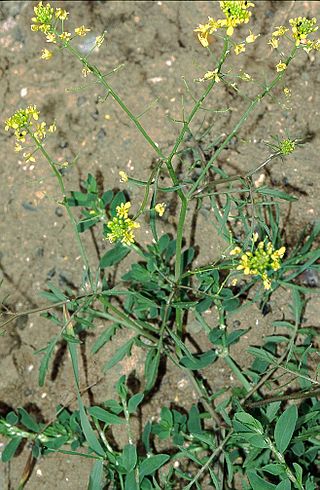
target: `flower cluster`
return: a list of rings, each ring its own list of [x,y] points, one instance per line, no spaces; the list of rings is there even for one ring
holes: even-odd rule
[[[306,39],[308,35],[314,32],[319,28],[316,25],[317,21],[316,18],[308,19],[305,17],[294,18],[289,20],[292,30],[292,34],[296,42],[297,47],[304,39]]]
[[[261,277],[265,289],[268,290],[271,286],[271,282],[268,276],[269,271],[270,272],[279,270],[281,266],[281,262],[286,250],[284,246],[277,250],[275,250],[271,242],[265,243],[265,241],[261,241],[256,245],[254,250],[243,252],[241,248],[239,247],[234,248],[230,253],[230,255],[241,255],[241,256],[236,267],[237,270],[242,270],[245,275],[257,275]],[[252,242],[256,241],[257,236],[255,236]]]
[[[293,152],[296,148],[296,146],[295,141],[288,138],[283,140],[282,140],[279,145],[279,150],[282,155],[287,155]]]
[[[46,122],[37,123],[40,113],[35,105],[26,108],[17,110],[9,119],[5,121],[5,130],[7,131],[13,129],[16,141],[15,151],[19,152],[23,150],[21,143],[25,143],[28,135],[33,139],[33,143],[36,141],[40,142],[42,140],[46,137],[47,132],[53,132],[57,129],[55,123],[51,124],[48,128]],[[34,156],[29,151],[22,154],[27,162],[34,162],[35,160]]]
[[[226,18],[221,21],[221,27],[227,27],[227,35],[230,36],[233,34],[234,28],[243,23],[248,23],[252,14],[248,9],[251,7],[254,7],[254,3],[247,1],[236,1],[233,0],[229,1],[220,1],[220,7]]]
[[[220,7],[226,18],[216,20],[212,17],[208,17],[208,22],[205,24],[201,24],[193,31],[197,32],[198,38],[203,47],[208,47],[210,43],[210,38],[214,32],[221,28],[226,28],[226,33],[228,36],[232,36],[235,27],[241,24],[249,22],[251,15],[251,11],[247,10],[251,7],[254,7],[254,3],[247,1],[240,0],[240,1],[233,0],[231,1],[220,1]],[[254,42],[257,36],[254,36],[250,31],[250,33],[246,40],[247,43]]]
[[[127,245],[134,243],[135,239],[133,230],[140,227],[140,224],[129,218],[129,211],[131,206],[131,202],[126,202],[116,207],[116,216],[106,224],[111,233],[107,233],[107,239],[112,243],[119,240],[123,243]]]
[[[289,20],[289,25],[290,23],[293,38],[295,42],[296,46],[302,45],[304,50],[308,52],[312,50],[320,50],[320,40],[314,40],[306,39],[309,35],[318,30],[317,21],[315,17],[311,19],[304,17],[297,17]],[[277,29],[272,33],[272,37],[268,43],[273,48],[279,48],[279,38],[285,35],[290,29],[282,25],[275,28]]]
[[[45,6],[41,0],[38,5],[34,7],[35,16],[32,18],[31,31],[39,31],[44,33],[46,37],[46,41],[49,43],[67,45],[74,37],[78,36],[82,37],[86,35],[90,30],[83,25],[75,28],[73,37],[70,32],[64,31],[63,26],[64,21],[67,20],[69,14],[66,10],[59,8],[53,8],[48,2]],[[48,61],[54,54],[47,49],[43,49],[41,58]],[[96,47],[99,47],[102,43],[101,36],[96,39]],[[58,21],[61,21],[61,30],[58,29]]]

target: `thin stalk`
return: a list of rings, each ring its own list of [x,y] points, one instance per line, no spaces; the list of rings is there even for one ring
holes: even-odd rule
[[[91,276],[90,268],[88,259],[87,254],[79,234],[76,221],[66,200],[67,196],[62,176],[56,167],[54,162],[43,146],[38,139],[34,136],[32,132],[28,130],[28,133],[35,143],[37,147],[48,162],[53,172],[57,179],[63,198],[63,202],[65,207],[67,211],[68,216],[73,228],[76,239],[83,262],[89,281],[92,290],[96,289],[95,288]]]
[[[274,79],[262,92],[263,93],[257,95],[254,100],[250,103],[247,109],[233,129],[225,139],[204,168],[196,181],[190,190],[187,196],[190,197],[193,195],[203,180],[211,165],[215,162],[229,142],[235,136],[250,114],[256,106],[273,88],[284,76],[284,72],[280,72]],[[286,61],[287,67],[294,57],[297,48],[295,45]]]
[[[252,388],[252,386],[245,376],[243,374],[234,361],[230,355],[229,354],[223,358],[226,363],[238,379],[242,384],[246,391],[249,392]]]

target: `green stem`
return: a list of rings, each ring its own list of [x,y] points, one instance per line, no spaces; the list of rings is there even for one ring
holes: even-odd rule
[[[257,95],[254,100],[250,103],[247,109],[233,129],[213,155],[207,164],[204,168],[196,181],[190,190],[188,194],[189,199],[192,196],[203,180],[205,176],[209,169],[212,165],[217,159],[233,137],[235,136],[250,114],[256,106],[274,87],[284,76],[284,72],[280,72],[275,78],[270,84],[270,85],[265,88],[262,93]],[[297,49],[295,45],[286,61],[287,67],[294,57]]]
[[[224,360],[228,366],[230,368],[237,378],[242,384],[246,391],[248,392],[252,389],[252,385],[250,383],[240,370],[237,365],[229,354],[227,356],[223,357]]]
[[[78,231],[76,221],[66,200],[66,192],[62,176],[59,171],[56,167],[54,162],[43,146],[30,130],[28,130],[28,133],[35,143],[37,147],[48,162],[53,172],[57,179],[63,198],[63,203],[67,211],[68,216],[73,228],[76,239],[83,262],[88,278],[90,283],[91,289],[94,289],[94,284],[92,280],[91,275],[89,263],[86,251],[83,244]]]
[[[269,437],[268,436],[265,440],[269,447],[269,448],[278,462],[285,467],[285,471],[288,477],[294,484],[299,490],[304,490],[304,486],[299,483],[296,478],[287,464],[285,459],[282,453],[279,452]]]

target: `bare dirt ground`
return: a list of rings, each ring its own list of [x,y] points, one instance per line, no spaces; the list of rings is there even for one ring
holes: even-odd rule
[[[77,190],[89,172],[96,176],[105,189],[119,188],[119,169],[141,179],[148,178],[154,154],[110,97],[103,102],[103,91],[94,84],[85,89],[80,66],[64,52],[48,63],[39,59],[40,49],[45,47],[40,35],[30,31],[30,21],[35,3],[27,1],[3,1],[0,6],[0,100],[2,122],[20,107],[36,103],[46,121],[55,120],[58,128],[49,148],[59,161],[71,160],[78,156],[77,164],[65,173],[66,189]],[[124,63],[111,82],[134,113],[140,113],[156,101],[142,119],[143,124],[162,148],[167,152],[180,128],[167,117],[180,118],[182,95],[186,110],[191,104],[182,76],[190,84],[210,68],[208,57],[197,41],[192,30],[199,23],[204,23],[208,15],[214,16],[218,7],[210,2],[66,1],[50,3],[70,11],[72,27],[84,24],[92,28],[87,40],[107,30],[106,43],[93,57],[94,62],[106,72]],[[81,280],[81,268],[77,249],[63,207],[59,206],[59,195],[56,183],[45,163],[40,161],[33,166],[26,166],[13,151],[13,138],[2,127],[0,131],[2,155],[0,163],[1,172],[0,277],[3,281],[0,292],[6,308],[18,312],[45,305],[46,301],[38,295],[51,280],[61,287],[69,286],[76,292]],[[273,134],[284,135],[286,127],[292,137],[307,137],[310,141],[282,164],[277,163],[256,177],[300,198],[289,208],[284,206],[286,220],[284,233],[288,246],[293,245],[299,231],[319,218],[320,170],[319,162],[320,144],[320,52],[317,56],[302,54],[288,72],[285,84],[292,90],[292,97],[285,105],[280,90],[259,107],[243,128],[237,140],[219,162],[228,172],[244,173],[262,161],[268,153],[264,143]],[[72,409],[76,408],[71,365],[63,342],[56,353],[54,366],[44,388],[39,388],[37,376],[40,359],[33,353],[45,345],[56,332],[55,325],[38,315],[25,315],[7,329],[0,342],[0,409],[4,414],[11,409],[25,407],[46,421],[53,417],[56,405],[66,403]],[[265,44],[275,27],[298,15],[320,17],[320,2],[292,2],[258,1],[253,16],[253,32],[262,34],[260,41],[244,55],[234,58],[238,68],[262,81],[271,74],[278,59]],[[82,350],[82,386],[98,382],[84,401],[98,403],[113,397],[114,384],[121,374],[134,375],[143,384],[143,358],[138,350],[101,379],[101,367],[127,334],[120,335],[95,357],[89,352],[92,344],[106,324],[101,322],[87,335]],[[38,461],[28,485],[29,489],[86,489],[91,463],[58,454]],[[247,363],[246,345],[260,345],[262,336],[270,332],[272,320],[281,319],[287,312],[288,295],[280,291],[272,297],[271,312],[264,317],[255,305],[234,317],[234,324],[251,330],[235,349],[234,356],[240,364]],[[143,408],[143,421],[159,413],[159,407],[171,402],[191,405],[195,398],[192,388],[179,372],[168,365],[160,389]],[[247,102],[220,86],[210,99],[210,106],[217,109],[232,108],[227,112],[214,114],[211,138],[228,131],[239,117]],[[198,216],[195,241],[200,251],[195,265],[208,263],[219,256],[222,245],[212,226],[210,213],[204,209]],[[0,489],[16,488],[30,449],[26,445],[19,456],[0,469]],[[235,383],[230,373],[218,363],[204,374],[215,388]],[[84,238],[93,265],[110,245],[95,231],[96,248],[89,232]],[[308,304],[305,315],[307,324],[319,327],[319,300],[314,298]],[[176,205],[170,202],[162,231],[175,233]],[[143,223],[136,239],[143,243],[150,242],[147,223]],[[128,187],[132,203],[142,198],[139,188]],[[117,272],[117,280],[131,263],[128,258]],[[193,91],[200,93],[201,87],[197,86]]]

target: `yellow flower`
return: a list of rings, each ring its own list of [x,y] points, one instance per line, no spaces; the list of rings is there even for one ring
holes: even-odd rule
[[[42,1],[40,1],[37,6],[34,6],[34,11],[35,15],[32,19],[33,22],[38,23],[42,25],[46,25],[50,24],[53,17],[54,10],[48,2],[46,6],[43,5]]]
[[[230,251],[230,255],[236,255],[240,254],[242,250],[241,249],[238,245],[237,247],[236,247]]]
[[[284,26],[281,25],[281,26],[276,27],[276,32],[275,30],[272,34],[273,37],[280,37],[284,35],[289,29]]]
[[[126,172],[122,171],[119,171],[120,181],[121,182],[125,183],[126,182],[128,181],[128,174],[127,176]]]
[[[118,206],[116,208],[117,215],[121,218],[128,218],[128,215],[131,205],[130,201],[126,203],[122,203]]]
[[[241,80],[246,81],[252,81],[253,79],[250,75],[246,73],[241,71],[239,76]]]
[[[90,32],[91,29],[87,28],[83,25],[79,27],[74,29],[76,35],[81,36],[86,36],[87,32]]]
[[[46,42],[51,43],[56,43],[56,35],[53,33],[48,33],[46,36]]]
[[[31,153],[23,153],[23,157],[25,158],[26,162],[34,162],[36,161],[34,157],[33,157]]]
[[[246,44],[243,43],[235,45],[234,50],[235,54],[238,55],[242,52],[244,52],[246,50],[245,45]]]
[[[56,8],[55,17],[59,19],[60,20],[66,20],[69,14],[69,12],[60,8]]]
[[[41,59],[47,60],[51,59],[51,58],[53,55],[53,53],[47,49],[43,49],[42,52]]]
[[[27,133],[26,131],[17,130],[15,133],[16,140],[19,142],[25,143],[24,142],[26,141],[26,137]]]
[[[64,32],[58,36],[65,42],[68,42],[69,41],[71,37],[71,33],[67,32]]]
[[[162,217],[164,213],[166,208],[166,204],[164,203],[159,203],[155,205],[155,211],[160,215],[158,216]]]
[[[51,124],[48,129],[48,132],[52,132],[51,133],[55,132],[57,128],[55,122]]]
[[[232,36],[235,27],[239,25],[244,23],[248,23],[252,14],[247,8],[254,7],[254,3],[247,1],[240,1],[232,0],[230,1],[220,1],[220,7],[226,18],[219,21],[221,27],[227,27],[226,33],[228,36]]]
[[[251,30],[249,30],[249,34],[250,33],[246,38],[246,43],[253,43],[260,35],[261,34],[255,35],[253,34]]]
[[[221,27],[220,21],[216,21],[212,17],[208,17],[208,23],[204,24],[199,24],[197,28],[193,30],[195,31],[193,32],[197,32],[198,38],[203,47],[208,47],[210,43],[210,36]]]
[[[276,66],[276,68],[277,72],[281,72],[285,70],[286,70],[287,66],[285,63],[281,62],[281,59],[280,61]]]
[[[271,281],[268,276],[268,272],[277,271],[281,268],[281,262],[286,250],[284,246],[283,246],[277,250],[275,250],[271,242],[266,243],[261,241],[250,250],[243,253],[240,247],[237,247],[229,253],[232,255],[238,255],[242,254],[241,257],[237,259],[238,265],[234,265],[234,269],[241,271],[246,275],[257,275],[261,277],[265,289],[270,289],[271,285]],[[258,240],[257,234],[254,234],[252,240],[253,244]]]
[[[23,149],[21,145],[17,142],[16,143],[14,151],[17,152],[19,152]]]
[[[274,49],[278,48],[279,44],[279,40],[275,37],[272,37],[268,42],[269,45]]]
[[[220,82],[220,77],[218,71],[218,69],[213,70],[215,71],[209,71],[205,73],[204,77],[197,80],[201,82],[214,79],[216,83]]]
[[[37,124],[36,129],[37,130],[33,133],[36,138],[40,140],[45,138],[46,134],[46,123],[44,122],[39,123],[41,124]]]
[[[107,226],[110,231],[106,236],[111,243],[120,240],[123,244],[129,245],[134,242],[135,239],[133,230],[140,227],[139,223],[137,223],[133,220],[128,217],[128,212],[131,206],[130,202],[120,204],[122,205],[116,207],[117,216],[107,223]]]
[[[86,79],[87,76],[91,71],[89,68],[86,67],[82,69],[82,73],[83,77],[85,77]]]
[[[101,47],[102,43],[103,45],[104,39],[104,34],[100,36],[98,36],[96,37],[95,42],[96,47],[99,47],[97,48]]]
[[[285,95],[285,96],[290,97],[292,92],[291,91],[288,87],[285,87],[283,90],[283,91]]]
[[[317,21],[316,18],[308,19],[305,17],[299,17],[295,18],[289,20],[289,22],[292,27],[292,33],[294,38],[296,42],[297,47],[301,42],[301,41],[306,39],[308,35],[314,32],[319,28],[315,25]]]

